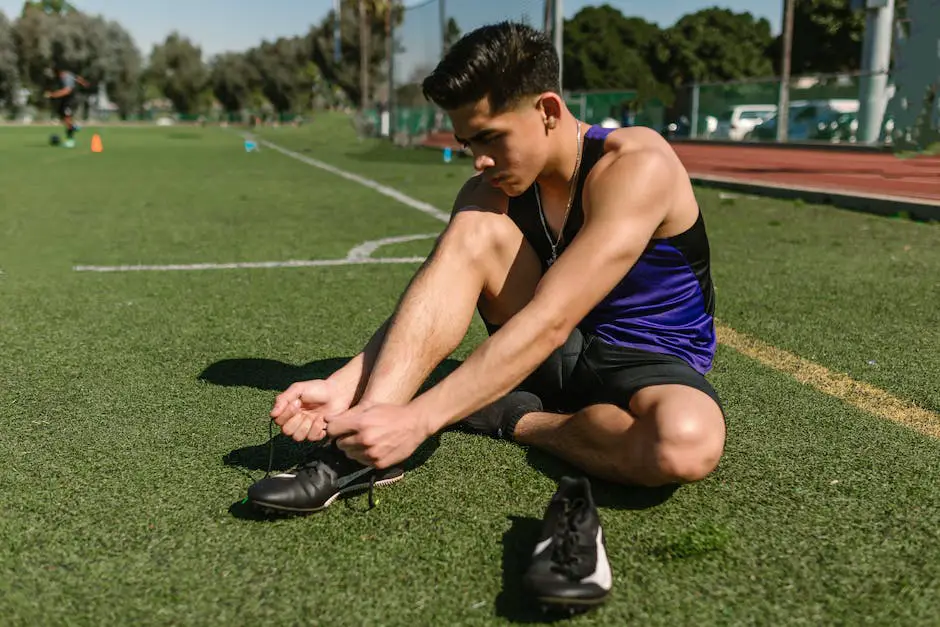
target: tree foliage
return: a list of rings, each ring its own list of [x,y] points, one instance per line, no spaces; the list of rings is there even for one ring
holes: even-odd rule
[[[628,18],[611,6],[605,5],[598,7],[585,7],[564,25],[564,59],[563,74],[566,88],[574,90],[610,89],[629,87],[637,89],[641,99],[661,95],[662,88],[652,66],[657,42],[661,34],[659,27],[639,18]]]
[[[660,80],[675,88],[691,82],[724,81],[746,78],[770,76],[773,70],[768,54],[773,42],[769,22],[765,19],[756,19],[749,13],[736,13],[728,9],[709,8],[684,16],[674,25],[663,32],[657,45],[655,70]]]
[[[166,39],[164,43],[155,45],[151,54],[149,67],[147,72],[149,78],[173,104],[176,111],[183,114],[191,114],[199,112],[204,90],[209,86],[209,76],[207,68],[203,62],[201,48],[177,32],[173,32]]]
[[[11,24],[3,12],[0,12],[0,102],[11,102],[14,98],[19,82],[19,72],[17,64],[16,48]]]
[[[862,44],[865,26],[865,11],[852,11],[849,0],[801,0],[794,5],[794,22],[791,61],[791,72],[795,74],[808,73],[824,73],[856,70],[860,68]],[[776,64],[779,68],[780,48],[779,42],[774,48]]]

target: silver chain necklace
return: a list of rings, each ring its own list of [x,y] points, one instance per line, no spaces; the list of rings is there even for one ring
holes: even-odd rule
[[[551,256],[547,263],[549,267],[555,262],[558,256],[557,250],[564,236],[564,230],[573,202],[578,185],[578,180],[582,156],[582,132],[581,123],[577,122],[577,158],[570,189],[568,202],[562,224],[559,230],[559,234],[557,240],[553,242],[546,220],[541,201],[541,195],[539,186],[536,181],[535,186],[536,198],[539,214],[546,237],[551,247]]]

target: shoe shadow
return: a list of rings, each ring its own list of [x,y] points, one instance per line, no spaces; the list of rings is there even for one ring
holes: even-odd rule
[[[613,483],[589,475],[567,462],[533,447],[529,447],[526,460],[535,469],[551,478],[557,483],[565,476],[587,476],[590,481],[592,494],[598,507],[626,510],[635,510],[648,509],[665,503],[679,488],[680,484],[673,484],[657,487],[631,486]]]
[[[503,535],[502,589],[495,601],[494,608],[497,615],[515,623],[550,623],[569,618],[567,614],[550,613],[543,611],[537,603],[528,596],[522,583],[538,538],[543,522],[536,518],[509,515],[511,526]]]

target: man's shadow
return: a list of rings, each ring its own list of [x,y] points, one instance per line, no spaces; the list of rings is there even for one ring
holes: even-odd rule
[[[351,357],[318,360],[297,366],[271,359],[255,358],[241,358],[221,360],[210,365],[199,374],[198,379],[214,384],[227,387],[248,387],[279,392],[285,390],[294,382],[327,377],[348,363]],[[270,436],[266,442],[235,449],[224,455],[222,460],[225,465],[242,469],[252,481],[256,480],[251,471],[277,472],[289,469],[309,458],[321,444],[309,442],[299,443],[280,433],[275,426],[270,432]],[[435,435],[424,442],[404,464],[405,472],[413,470],[424,464],[440,445],[439,435]],[[462,363],[451,358],[441,363],[432,373],[421,388],[426,389],[445,377]],[[266,518],[240,499],[228,509],[234,517],[257,520]]]

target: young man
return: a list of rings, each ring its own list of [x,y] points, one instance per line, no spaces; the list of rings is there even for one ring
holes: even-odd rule
[[[73,110],[75,103],[75,96],[76,84],[87,88],[90,84],[83,78],[73,73],[64,70],[59,67],[54,67],[53,72],[60,84],[60,88],[54,91],[48,91],[44,93],[44,97],[57,100],[57,111],[66,128],[66,138],[65,146],[69,148],[74,147],[74,134],[78,128],[73,121]]]
[[[330,504],[340,493],[401,479],[400,466],[427,437],[451,425],[542,448],[596,477],[627,484],[659,485],[700,480],[715,468],[723,451],[726,425],[716,392],[703,376],[711,367],[716,341],[713,320],[714,298],[705,228],[687,173],[669,146],[655,131],[638,127],[610,131],[578,122],[560,97],[558,56],[547,37],[523,25],[505,23],[479,28],[456,43],[424,83],[425,95],[450,115],[457,138],[471,149],[478,172],[457,194],[451,220],[391,315],[357,357],[327,379],[295,383],[277,398],[270,415],[286,434],[298,441],[331,439],[321,456],[288,473],[263,479],[249,489],[249,501],[273,510],[314,511]],[[491,334],[460,367],[431,389],[413,399],[430,372],[459,345],[478,309]]]

